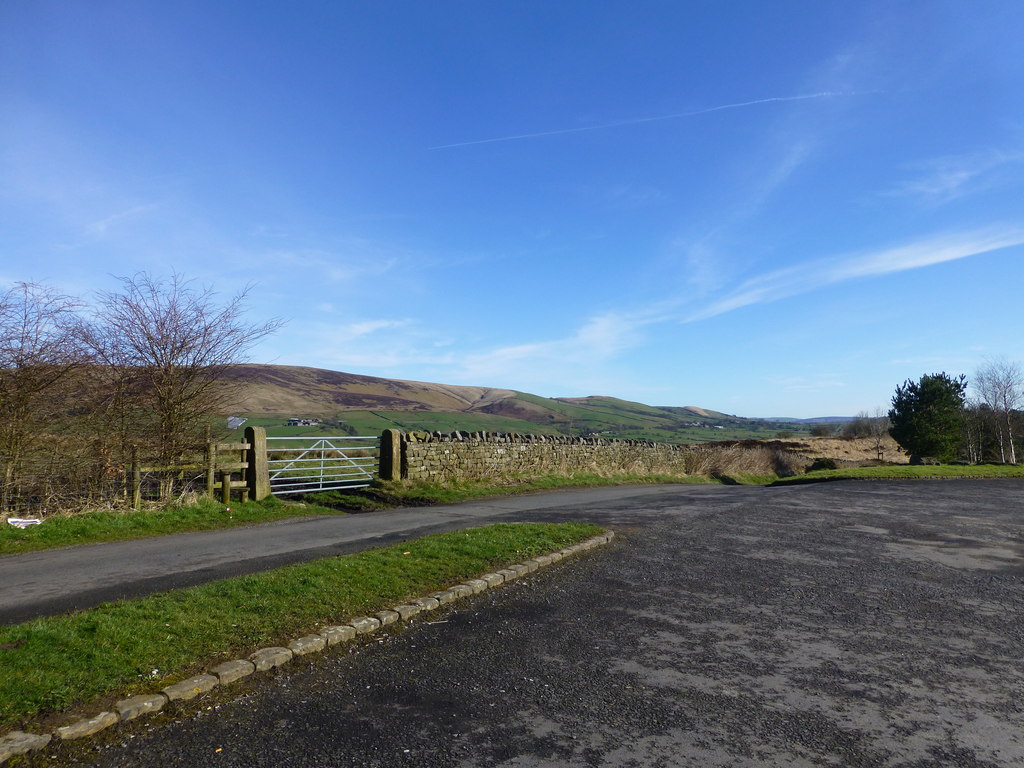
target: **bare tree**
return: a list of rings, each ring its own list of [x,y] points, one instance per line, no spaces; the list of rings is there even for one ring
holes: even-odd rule
[[[979,403],[974,397],[967,399],[964,409],[963,432],[966,460],[973,465],[981,460],[984,426]]]
[[[852,420],[844,424],[842,430],[842,437],[852,439],[870,437],[872,434],[872,418],[867,411],[861,411],[856,414]]]
[[[841,435],[845,438],[870,438],[878,460],[884,460],[885,441],[888,436],[891,424],[885,411],[877,406],[871,415],[866,411],[859,411],[851,421],[847,422],[843,427]]]
[[[869,420],[869,435],[876,453],[876,457],[880,461],[884,460],[884,456],[886,439],[889,435],[889,431],[891,423],[885,410],[877,406]]]
[[[151,429],[153,456],[163,464],[173,463],[201,444],[208,418],[224,409],[230,394],[223,377],[228,366],[244,361],[243,356],[256,343],[279,328],[283,322],[276,319],[260,324],[246,322],[243,317],[249,288],[244,288],[222,304],[210,287],[198,288],[177,274],[163,280],[141,272],[133,277],[121,277],[121,290],[101,293],[89,339],[109,374],[108,388],[124,430],[137,433],[143,428]]]
[[[996,418],[997,436],[1001,461],[1016,464],[1013,423],[1015,414],[1024,399],[1024,374],[1019,365],[1009,362],[1002,358],[988,360],[974,375],[974,387],[982,403],[989,408]]]
[[[82,366],[87,359],[81,333],[81,322],[77,312],[78,302],[45,286],[21,282],[0,295],[0,467],[3,473],[0,491],[0,509],[7,509],[24,484],[28,461],[33,453],[47,453],[42,437],[53,432],[54,421],[68,410],[67,387],[74,371]]]

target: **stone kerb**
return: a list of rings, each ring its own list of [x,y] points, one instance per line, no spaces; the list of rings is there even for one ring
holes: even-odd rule
[[[20,731],[0,732],[0,762],[46,748],[54,738],[63,741],[89,737],[118,724],[159,712],[170,702],[185,702],[255,673],[266,672],[286,664],[298,656],[322,652],[329,647],[356,640],[358,635],[372,633],[392,622],[369,617],[357,617],[342,625],[325,627],[318,635],[307,635],[291,641],[287,647],[262,647],[247,658],[223,662],[204,673],[166,686],[159,692],[138,694],[115,703],[112,711],[106,711],[57,728],[50,733],[34,734]],[[435,610],[456,600],[500,586],[565,558],[611,541],[615,533],[608,531],[566,548],[511,565],[506,569],[472,578],[448,588],[381,612],[395,615],[394,621],[407,621],[422,613]]]

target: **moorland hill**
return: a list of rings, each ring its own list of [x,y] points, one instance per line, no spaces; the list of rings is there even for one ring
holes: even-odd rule
[[[246,364],[230,367],[227,378],[238,386],[233,411],[270,425],[289,417],[314,418],[345,425],[350,431],[369,433],[396,426],[407,430],[450,431],[460,429],[545,434],[587,434],[628,439],[647,439],[665,442],[689,443],[757,437],[771,438],[782,432],[799,432],[802,426],[792,420],[773,420],[741,417],[698,406],[653,406],[606,396],[549,398],[509,389],[456,385],[389,379],[308,367]]]

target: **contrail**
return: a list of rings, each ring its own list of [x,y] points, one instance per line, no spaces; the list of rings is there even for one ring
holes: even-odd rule
[[[842,95],[836,92],[821,92],[809,94],[767,98],[712,107],[694,111],[659,116],[625,119],[589,126],[513,135],[434,146],[427,149],[435,150],[510,141],[597,130],[614,127],[689,117],[720,111],[767,103],[803,100]]]

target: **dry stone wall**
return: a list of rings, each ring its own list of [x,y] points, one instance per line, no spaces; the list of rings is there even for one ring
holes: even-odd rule
[[[434,433],[412,432],[401,435],[402,478],[406,479],[445,482],[464,480],[487,480],[587,473],[602,475],[630,473],[640,475],[663,474],[682,475],[687,473],[686,463],[689,450],[684,446],[639,441],[473,432]]]

